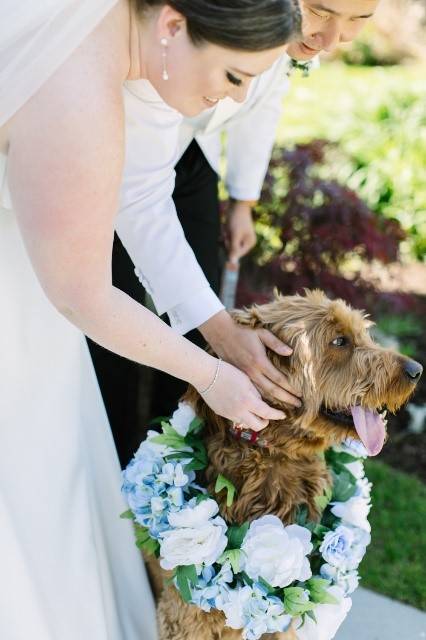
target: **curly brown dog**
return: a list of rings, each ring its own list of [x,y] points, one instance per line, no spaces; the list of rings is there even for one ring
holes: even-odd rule
[[[386,435],[385,421],[380,412],[385,409],[394,412],[410,397],[422,372],[421,365],[394,351],[382,348],[372,340],[368,330],[372,324],[363,313],[352,309],[341,300],[330,301],[322,292],[314,291],[302,296],[277,297],[273,302],[234,313],[234,320],[249,327],[266,327],[294,349],[291,357],[282,357],[270,351],[269,356],[276,367],[285,373],[301,394],[303,405],[300,409],[285,407],[287,418],[271,423],[263,430],[258,445],[235,439],[229,421],[214,414],[195,390],[190,388],[185,397],[205,423],[204,440],[210,458],[204,482],[212,496],[218,473],[224,474],[237,487],[237,495],[231,507],[227,508],[225,491],[217,496],[221,514],[227,522],[240,524],[267,514],[275,514],[286,524],[294,522],[297,506],[306,505],[311,519],[316,520],[320,515],[314,499],[329,485],[330,480],[324,460],[319,454],[348,437],[361,439],[371,455],[377,454],[383,445]],[[242,633],[225,627],[223,614],[219,612],[205,613],[195,606],[185,604],[173,586],[169,584],[160,595],[158,609],[160,640],[240,640]],[[148,562],[158,594],[162,585],[161,571],[155,561]],[[263,637],[267,638],[296,639],[295,630]]]

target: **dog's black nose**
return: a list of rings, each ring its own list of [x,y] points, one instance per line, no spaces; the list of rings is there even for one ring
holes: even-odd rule
[[[423,372],[423,368],[421,364],[413,360],[407,360],[404,364],[403,369],[405,374],[411,382],[417,382],[420,378]]]

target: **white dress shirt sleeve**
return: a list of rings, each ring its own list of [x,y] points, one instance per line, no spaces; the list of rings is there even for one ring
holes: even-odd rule
[[[177,137],[181,116],[163,102],[148,83],[139,80],[139,84],[129,82],[124,91],[126,118],[126,155],[119,210],[115,223],[116,231],[135,266],[135,273],[151,297],[159,314],[167,313],[173,328],[182,334],[200,325],[221,310],[223,306],[210,287],[184,235],[172,198],[174,187]]]
[[[264,180],[268,167],[275,139],[278,122],[282,112],[283,97],[289,88],[288,69],[288,57],[279,60],[270,71],[265,73],[253,82],[258,84],[253,87],[253,94],[257,99],[247,101],[247,107],[242,109],[226,126],[227,136],[227,147],[226,151],[227,161],[226,186],[231,197],[240,200],[258,200],[260,195]]]

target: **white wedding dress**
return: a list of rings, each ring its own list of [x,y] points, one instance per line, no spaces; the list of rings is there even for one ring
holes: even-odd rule
[[[120,491],[121,482],[119,465],[97,382],[83,335],[53,308],[45,296],[31,266],[20,235],[7,186],[7,156],[0,154],[0,639],[8,640],[154,640],[156,636],[155,611],[141,556],[135,546],[131,523],[118,517],[125,508]],[[0,0],[0,127],[40,86],[115,4],[115,0]]]

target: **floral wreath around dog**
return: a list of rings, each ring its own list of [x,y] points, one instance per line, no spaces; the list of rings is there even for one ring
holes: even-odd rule
[[[331,491],[317,497],[317,505],[323,511],[320,523],[308,522],[306,507],[299,508],[295,524],[286,526],[275,515],[266,515],[239,526],[230,526],[218,515],[219,505],[207,491],[196,483],[196,472],[207,467],[208,461],[206,450],[199,435],[204,425],[189,405],[181,402],[171,419],[161,421],[162,434],[150,431],[124,472],[123,493],[130,508],[121,516],[134,520],[137,546],[146,552],[158,556],[162,569],[173,570],[173,582],[185,602],[194,604],[206,612],[215,609],[224,612],[227,627],[241,629],[244,640],[256,640],[266,633],[285,632],[293,621],[299,640],[327,640],[332,639],[351,606],[350,595],[360,583],[357,569],[370,541],[370,527],[367,518],[370,508],[371,484],[365,476],[362,459],[367,455],[362,443],[352,440],[325,452],[325,460],[333,481]],[[219,474],[214,492],[227,491],[227,505],[231,506],[236,490],[232,483]]]

